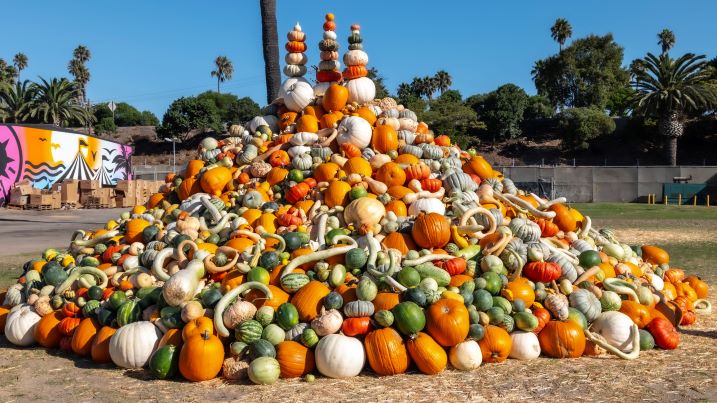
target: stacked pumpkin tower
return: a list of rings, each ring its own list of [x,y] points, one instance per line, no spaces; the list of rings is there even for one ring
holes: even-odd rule
[[[397,375],[412,368],[433,375],[449,367],[470,372],[485,363],[499,363],[508,359],[571,358],[609,353],[624,359],[636,359],[644,348],[675,349],[679,344],[679,326],[689,325],[710,308],[707,283],[672,266],[667,252],[655,246],[632,247],[620,241],[610,229],[595,230],[589,217],[570,207],[564,198],[549,200],[521,190],[474,151],[464,151],[445,135],[434,136],[425,122],[390,98],[373,101],[373,82],[365,75],[368,56],[363,52],[359,26],[353,26],[345,61],[347,84],[342,86],[332,14],[327,15],[317,91],[302,76],[304,36],[298,25],[288,34],[286,79],[273,106],[224,139],[204,138],[182,175],[168,176],[161,191],[144,206],[138,206],[93,231],[76,231],[67,250],[48,249],[25,264],[20,280],[0,298],[0,328],[12,345],[59,348],[124,368],[148,368],[155,377],[202,381],[220,376],[268,385],[282,378],[321,375],[338,378],[356,376],[368,369],[379,375]]]

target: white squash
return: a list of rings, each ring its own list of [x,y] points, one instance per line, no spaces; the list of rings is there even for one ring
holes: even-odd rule
[[[416,216],[422,212],[431,213],[435,213],[445,215],[445,206],[443,202],[439,199],[435,198],[423,198],[417,200],[410,204],[408,210],[408,214],[412,216]]]
[[[308,59],[305,53],[297,52],[295,53],[287,53],[285,56],[285,61],[287,65],[301,65],[301,66],[305,65],[308,61]]]
[[[601,336],[611,345],[617,348],[623,352],[628,352],[632,350],[632,340],[631,329],[633,325],[633,321],[628,316],[621,312],[617,311],[608,311],[600,314],[590,327],[590,331]]]
[[[347,86],[349,96],[348,100],[350,103],[355,102],[361,105],[372,101],[375,99],[376,91],[375,83],[368,77],[363,77],[348,81]]]
[[[6,338],[13,344],[19,346],[29,346],[35,343],[34,333],[37,325],[41,318],[36,312],[32,305],[25,304],[21,304],[13,307],[10,311],[7,316],[4,330]]]
[[[110,340],[109,350],[112,361],[118,366],[124,368],[140,368],[144,367],[157,346],[162,335],[161,331],[153,324],[147,321],[134,322],[119,328],[112,336]]]
[[[318,135],[314,133],[308,132],[298,132],[293,135],[290,140],[290,143],[297,146],[315,144],[318,140]]]
[[[662,291],[664,288],[664,280],[660,277],[652,273],[648,273],[647,275],[650,280],[650,284],[658,291]]]
[[[368,147],[371,141],[372,135],[372,126],[364,119],[357,116],[349,116],[342,120],[338,127],[338,132],[337,141],[339,145],[350,143],[361,149]]]
[[[347,205],[344,211],[344,219],[347,224],[353,224],[356,229],[360,229],[364,233],[371,230],[376,224],[380,223],[381,220],[386,214],[385,206],[378,200],[367,197],[362,197],[352,201],[352,202]]]
[[[300,146],[296,146],[290,147],[287,151],[288,155],[293,158],[299,155],[310,153],[311,149],[310,147],[306,146],[298,145]]]
[[[162,288],[162,292],[165,302],[171,306],[178,306],[187,301],[191,300],[197,293],[200,286],[200,280],[205,276],[204,264],[202,260],[194,259],[185,268],[172,275],[164,284]]]
[[[452,366],[457,369],[463,371],[472,371],[479,368],[482,362],[482,353],[479,344],[473,340],[466,340],[450,348],[449,359]]]
[[[375,172],[377,170],[384,165],[389,162],[391,162],[391,157],[385,154],[375,154],[369,161],[372,168]]]
[[[316,366],[320,373],[331,378],[343,378],[356,376],[360,373],[364,366],[365,360],[365,353],[363,345],[358,339],[338,334],[331,334],[322,338],[317,345],[315,351],[315,358]]]
[[[313,89],[315,97],[319,97],[323,96],[328,89],[332,84],[336,84],[338,82],[320,82],[315,85]]]
[[[314,91],[310,84],[303,81],[297,81],[286,89],[283,94],[283,100],[286,107],[290,110],[296,112],[302,111],[307,106],[308,106],[313,99],[314,95]]]
[[[512,346],[509,355],[510,358],[522,360],[530,360],[538,358],[540,356],[541,350],[539,340],[534,332],[516,331],[510,334],[512,342]]]
[[[300,65],[288,64],[284,66],[283,71],[286,76],[291,77],[300,77],[306,74],[307,70],[306,66]]]
[[[323,307],[322,310],[321,315],[319,316],[311,322],[311,328],[315,331],[317,335],[321,337],[338,332],[341,328],[343,322],[343,318],[340,312],[336,309],[332,309],[327,312]]]
[[[356,50],[350,50],[345,53],[343,57],[343,61],[346,66],[364,66],[368,64],[369,59],[367,53],[362,50],[354,49]]]

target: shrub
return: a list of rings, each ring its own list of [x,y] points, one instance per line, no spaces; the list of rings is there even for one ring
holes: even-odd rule
[[[106,135],[111,133],[113,134],[117,132],[117,127],[112,117],[110,116],[108,117],[103,117],[94,127],[95,133],[98,135]]]
[[[561,112],[558,117],[558,127],[563,137],[565,146],[575,149],[585,149],[589,148],[589,141],[605,135],[611,134],[616,128],[615,122],[601,111],[593,108],[571,108]]]

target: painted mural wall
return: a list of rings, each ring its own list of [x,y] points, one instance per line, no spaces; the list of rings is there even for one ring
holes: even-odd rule
[[[35,188],[48,189],[55,183],[65,179],[98,180],[105,186],[114,185],[120,180],[131,179],[130,157],[133,152],[133,147],[93,137],[71,132],[24,126],[0,124],[0,206],[7,199],[12,185],[17,181],[30,180]]]

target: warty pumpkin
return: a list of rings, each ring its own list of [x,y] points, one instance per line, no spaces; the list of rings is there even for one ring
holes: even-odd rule
[[[394,375],[404,373],[410,364],[410,360],[404,342],[399,333],[392,328],[387,327],[381,329],[375,330],[369,333],[364,340],[364,345],[368,361],[373,371],[380,375]]]

